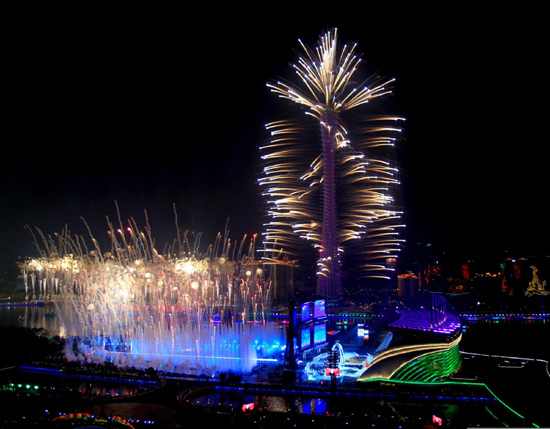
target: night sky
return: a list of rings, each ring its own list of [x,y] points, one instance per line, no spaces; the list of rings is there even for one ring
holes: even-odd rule
[[[252,12],[214,10],[217,16],[166,11],[100,11],[42,15],[41,11],[17,13],[13,18],[3,51],[4,115],[0,208],[2,265],[35,251],[24,225],[36,226],[48,235],[65,228],[84,235],[83,217],[99,239],[107,231],[106,216],[116,222],[116,200],[124,220],[132,217],[143,227],[146,210],[159,250],[175,236],[174,203],[181,228],[202,233],[207,244],[223,229],[228,218],[232,239],[262,232],[263,206],[255,184],[260,172],[258,148],[264,140],[264,123],[287,117],[287,104],[267,91],[266,80],[289,76],[299,38],[313,46],[324,31],[337,26],[340,40],[357,42],[367,73],[380,72],[396,78],[395,95],[386,101],[389,112],[406,116],[405,140],[396,152],[402,176],[402,198],[408,242],[434,242],[464,257],[506,250],[515,256],[549,251],[548,196],[547,66],[543,66],[546,49],[540,10],[418,9],[402,10],[393,5],[374,10],[365,7],[328,13],[322,18],[290,11]]]

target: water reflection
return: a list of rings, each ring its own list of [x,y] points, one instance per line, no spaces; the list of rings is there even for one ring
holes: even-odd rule
[[[384,428],[391,423],[391,427],[420,427],[424,424],[431,423],[434,415],[446,423],[456,422],[459,427],[466,427],[475,422],[487,425],[494,423],[494,412],[505,417],[506,422],[525,423],[522,418],[512,412],[494,398],[463,398],[458,396],[439,399],[415,395],[400,395],[393,398],[382,395],[373,395],[359,398],[343,395],[330,396],[328,392],[319,392],[318,396],[302,395],[262,394],[256,395],[233,392],[215,392],[190,399],[189,404],[223,414],[242,415],[249,413],[256,416],[278,415],[293,419],[299,416],[315,422],[320,418],[332,418],[333,427],[338,427],[338,421],[343,427],[346,423],[341,418],[366,426],[382,424]],[[490,405],[492,412],[487,411]]]
[[[43,303],[43,305],[4,305],[0,306],[0,326],[34,328],[43,329],[47,331],[52,335],[64,337],[66,330],[58,317],[56,317],[53,303]]]
[[[144,383],[139,380],[134,380],[134,382],[119,380],[115,381],[103,380],[99,377],[94,377],[97,379],[86,379],[75,375],[63,374],[55,375],[22,370],[11,374],[8,379],[0,382],[2,390],[25,395],[29,393],[38,394],[42,398],[48,398],[52,399],[56,398],[71,397],[76,394],[84,399],[103,398],[110,398],[127,396],[131,396],[149,391],[156,387],[156,383]]]
[[[193,399],[192,404],[197,406],[212,407],[229,408],[233,410],[241,410],[248,405],[253,404],[253,408],[262,410],[266,412],[287,413],[289,412],[302,414],[321,415],[326,415],[328,411],[330,401],[334,402],[334,399],[322,398],[316,398],[304,396],[291,396],[287,395],[283,396],[273,395],[250,395],[234,393],[219,392],[201,396]]]

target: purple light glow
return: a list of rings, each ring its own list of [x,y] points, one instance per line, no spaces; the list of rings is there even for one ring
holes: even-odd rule
[[[461,325],[459,317],[448,313],[441,319],[437,322],[435,322],[431,311],[422,311],[408,310],[400,313],[400,318],[396,321],[388,325],[391,327],[427,331],[444,334],[451,334],[462,326]]]
[[[323,217],[320,256],[318,263],[318,275],[317,294],[326,298],[329,303],[340,303],[343,297],[340,272],[340,257],[338,249],[338,234],[336,218],[336,194],[335,171],[336,133],[338,129],[338,115],[333,112],[325,112],[321,120],[323,172]]]

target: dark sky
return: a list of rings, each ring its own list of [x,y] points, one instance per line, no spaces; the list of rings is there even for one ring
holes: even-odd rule
[[[206,243],[224,228],[227,218],[233,239],[261,232],[262,207],[256,186],[264,123],[284,118],[285,103],[267,92],[266,80],[288,75],[299,37],[312,46],[327,28],[338,27],[340,40],[357,42],[367,70],[378,71],[397,78],[391,113],[406,115],[405,140],[397,152],[402,175],[407,240],[433,241],[466,254],[506,248],[515,253],[548,252],[549,232],[547,207],[548,169],[546,117],[548,95],[547,66],[542,66],[546,51],[540,10],[403,9],[386,5],[380,10],[343,8],[322,18],[285,9],[265,12],[214,9],[207,14],[165,10],[89,11],[23,11],[14,15],[3,54],[4,88],[2,191],[0,198],[0,237],[4,263],[33,250],[23,225],[37,226],[48,235],[68,226],[71,231],[84,233],[82,217],[89,223],[95,236],[106,232],[106,216],[115,221],[117,200],[123,220],[133,217],[142,227],[145,209],[159,245],[175,236],[173,203],[181,228],[203,232]]]

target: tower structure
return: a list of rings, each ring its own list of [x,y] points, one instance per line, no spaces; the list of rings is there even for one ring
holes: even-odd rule
[[[267,201],[269,220],[266,224],[264,243],[264,264],[279,264],[283,255],[301,260],[308,248],[314,248],[317,268],[317,294],[326,299],[328,305],[337,305],[343,298],[341,269],[347,258],[361,277],[386,277],[392,268],[387,266],[386,261],[397,256],[401,240],[397,231],[400,213],[395,210],[393,192],[398,184],[397,171],[383,156],[384,149],[393,147],[401,131],[396,123],[404,118],[368,111],[358,115],[359,122],[352,121],[353,127],[344,124],[344,118],[350,110],[357,110],[376,98],[390,94],[393,80],[376,77],[368,78],[358,85],[357,73],[361,58],[355,52],[356,44],[338,45],[336,30],[331,30],[321,37],[317,47],[312,49],[301,43],[304,53],[292,67],[299,78],[297,84],[284,81],[271,82],[267,84],[273,93],[300,106],[305,115],[295,119],[274,122],[266,126],[270,134],[266,144],[260,148],[264,163],[263,176],[259,181]]]
[[[338,117],[336,113],[331,111],[327,111],[322,114],[321,126],[323,170],[323,199],[321,244],[319,252],[318,269],[317,294],[326,298],[330,304],[339,303],[342,299],[342,294],[340,256],[338,248],[338,237],[336,203],[336,154],[337,146],[336,131],[338,127]]]

